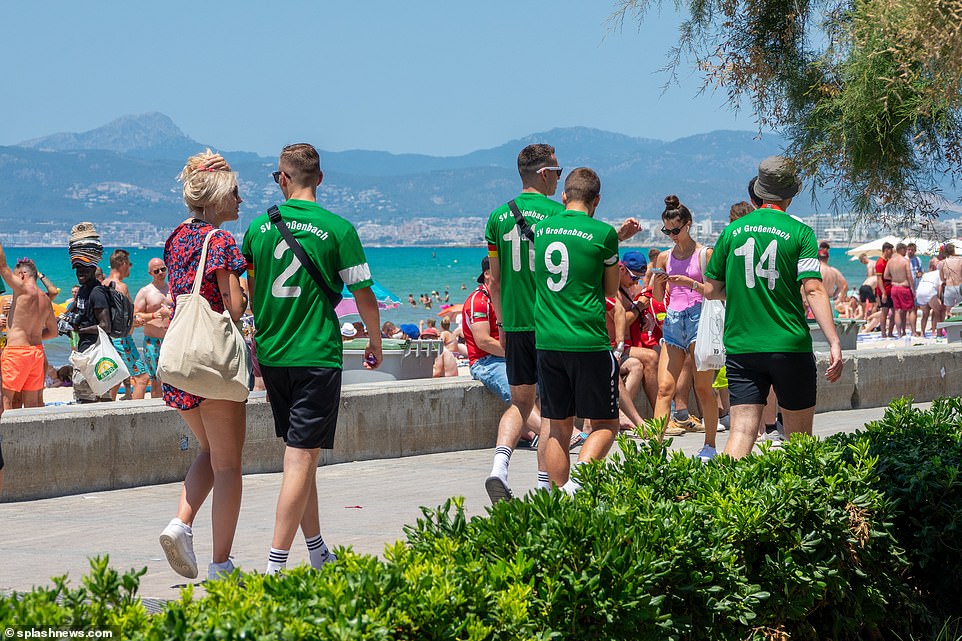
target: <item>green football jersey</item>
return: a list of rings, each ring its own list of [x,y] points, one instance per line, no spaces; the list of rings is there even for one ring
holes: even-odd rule
[[[817,244],[814,232],[809,226],[777,209],[763,207],[728,225],[719,238],[705,273],[708,278],[724,282],[727,300],[726,307],[724,341],[727,353],[736,354],[779,352],[812,352],[812,340],[800,292],[801,280],[807,278],[821,278],[817,256]]]
[[[609,351],[611,347],[606,327],[603,276],[606,267],[618,264],[618,239],[616,230],[606,223],[593,219],[583,212],[567,210],[535,226],[535,340],[537,349],[576,352]]]
[[[268,366],[287,367],[342,367],[342,340],[337,315],[326,295],[299,261],[265,213],[252,221],[243,239],[242,252],[249,264],[249,277],[253,279],[252,307],[256,329],[255,340],[259,362]],[[346,283],[349,292],[371,286],[373,281],[358,235],[351,223],[310,201],[288,200],[279,209],[292,234],[315,264],[331,289],[340,293]]]
[[[535,291],[534,282],[535,254],[530,242],[520,234],[515,218],[506,204],[493,211],[486,226],[485,235],[490,260],[497,260],[500,270],[501,305],[503,329],[507,331],[533,331]],[[531,227],[537,223],[564,210],[564,206],[539,193],[523,193],[514,200],[523,216]]]

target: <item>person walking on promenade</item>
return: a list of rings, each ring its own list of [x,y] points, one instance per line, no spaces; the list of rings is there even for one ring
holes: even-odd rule
[[[213,580],[231,573],[234,569],[230,556],[241,503],[242,489],[241,457],[246,431],[246,406],[244,402],[199,397],[163,383],[163,397],[166,404],[177,409],[198,442],[200,451],[187,472],[176,514],[160,535],[160,543],[171,566],[177,573],[188,578],[196,578],[198,571],[192,540],[194,519],[208,495],[213,492],[211,516],[213,545],[212,560],[208,567],[208,579]],[[207,151],[189,158],[179,178],[183,185],[183,198],[192,216],[177,226],[166,242],[163,261],[169,270],[170,294],[174,302],[172,317],[176,317],[176,297],[191,292],[205,239],[210,234],[200,293],[215,313],[227,312],[236,323],[248,305],[238,278],[248,265],[231,234],[217,229],[225,222],[237,220],[241,200],[236,177],[222,157]]]
[[[573,170],[566,180],[562,197],[566,210],[535,225],[535,284],[536,288],[535,335],[539,381],[541,385],[543,426],[540,445],[550,483],[572,493],[581,488],[570,476],[569,441],[575,415],[590,420],[592,429],[579,452],[578,463],[602,459],[608,452],[619,430],[618,360],[613,353],[606,326],[606,298],[616,299],[619,283],[618,237],[614,227],[592,218],[600,201],[601,182],[594,170],[582,167]]]
[[[37,287],[38,272],[33,260],[20,259],[11,271],[3,250],[0,244],[0,276],[12,289],[11,307],[7,317],[7,341],[0,357],[0,377],[2,381],[2,408],[7,410],[19,407],[39,407],[43,405],[44,374],[44,353],[42,341],[57,336],[57,324],[53,314],[50,298]],[[19,396],[18,406],[14,404],[15,396]]]
[[[490,294],[495,316],[502,324],[498,328],[504,351],[507,378],[510,388],[511,407],[500,418],[492,471],[485,481],[485,488],[493,503],[513,496],[507,481],[510,459],[526,423],[535,407],[538,374],[534,329],[535,286],[534,282],[535,260],[532,226],[563,211],[564,205],[548,198],[555,194],[562,171],[553,147],[546,144],[527,145],[519,154],[517,162],[523,190],[516,198],[494,210],[489,218],[485,232],[490,262]],[[548,488],[548,477],[543,458],[543,435],[538,448],[538,487]]]
[[[914,311],[915,305],[915,283],[914,272],[911,262],[906,256],[907,248],[906,244],[899,242],[895,248],[895,253],[887,263],[885,269],[884,276],[891,284],[890,296],[893,304],[896,325],[899,337],[910,336],[916,333],[914,325],[907,327],[907,323],[910,313]]]
[[[673,194],[665,199],[662,232],[673,240],[674,248],[660,254],[657,265],[659,270],[653,278],[653,296],[660,301],[668,299],[666,316],[662,328],[662,348],[659,360],[658,393],[654,414],[656,418],[669,416],[678,378],[685,366],[686,354],[694,361],[695,340],[702,307],[700,288],[704,280],[703,269],[713,252],[691,238],[692,214]],[[666,427],[666,435],[678,435],[688,431],[705,431],[705,442],[697,456],[703,460],[709,460],[715,456],[718,410],[712,386],[716,374],[713,370],[700,371],[693,369],[695,393],[703,414],[703,424],[696,421],[678,422],[673,416]]]
[[[255,339],[259,363],[271,404],[276,434],[285,441],[282,482],[277,505],[274,531],[266,570],[270,575],[285,569],[298,526],[304,534],[312,567],[319,568],[335,559],[321,536],[316,478],[320,450],[333,448],[341,390],[343,346],[338,319],[330,295],[341,292],[345,285],[352,292],[364,325],[372,330],[365,351],[365,368],[377,368],[382,360],[381,336],[375,331],[380,325],[377,301],[371,289],[373,279],[355,228],[346,220],[320,207],[316,201],[317,189],[323,179],[318,152],[309,143],[287,145],[280,154],[277,170],[272,175],[287,200],[274,214],[263,214],[252,221],[243,240],[243,252],[249,263],[248,282],[257,333]],[[298,247],[292,248],[277,227],[285,224]],[[307,266],[299,255],[313,263]]]
[[[134,300],[135,323],[143,327],[144,337],[144,352],[143,357],[150,381],[151,397],[158,398],[162,396],[161,386],[157,378],[157,364],[162,343],[168,329],[173,304],[167,279],[167,268],[162,259],[153,257],[148,264],[148,272],[152,281],[139,290]]]
[[[149,377],[148,370],[132,337],[133,325],[127,336],[111,339],[112,343],[124,362],[131,376],[125,384],[127,388],[124,398],[137,400],[145,398]],[[116,249],[109,258],[110,271],[103,283],[107,287],[112,286],[121,294],[131,300],[131,305],[134,301],[124,280],[129,277],[132,266],[128,251],[121,249]],[[111,392],[115,399],[118,390],[114,388]]]
[[[826,377],[831,382],[838,381],[843,369],[840,341],[836,332],[829,301],[820,279],[816,239],[811,228],[785,213],[793,198],[801,188],[801,183],[788,160],[778,155],[762,160],[754,190],[763,203],[760,208],[730,224],[722,232],[705,272],[707,282],[700,287],[707,298],[727,298],[724,338],[731,408],[731,433],[724,452],[738,459],[748,454],[755,443],[758,427],[770,388],[774,387],[787,437],[797,432],[811,435],[816,397],[817,374],[811,336],[799,291],[800,282],[808,305],[830,345],[830,357]]]

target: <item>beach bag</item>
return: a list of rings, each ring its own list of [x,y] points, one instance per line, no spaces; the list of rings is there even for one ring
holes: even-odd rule
[[[212,310],[209,303],[200,293],[209,242],[215,230],[205,237],[191,293],[177,296],[175,311],[160,350],[157,368],[157,378],[185,392],[205,398],[244,402],[249,394],[248,384],[251,370],[251,358],[242,333],[227,311],[218,314]]]
[[[134,313],[133,304],[130,298],[116,290],[115,283],[111,282],[108,286],[102,286],[105,291],[108,301],[111,329],[108,335],[113,338],[120,338],[128,336],[130,334],[133,324]]]
[[[721,300],[703,300],[697,331],[694,353],[694,359],[697,370],[702,371],[719,369],[725,365],[726,357],[724,341],[725,305]]]
[[[98,325],[99,338],[95,343],[82,352],[72,351],[69,357],[69,361],[89,386],[94,394],[99,396],[122,383],[130,374],[121,357],[113,345],[108,334]]]

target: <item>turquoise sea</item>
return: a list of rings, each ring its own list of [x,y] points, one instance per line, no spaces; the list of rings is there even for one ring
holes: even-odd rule
[[[435,316],[443,303],[434,301],[431,310],[420,306],[413,307],[408,304],[408,295],[412,294],[417,302],[420,295],[437,291],[442,298],[448,293],[450,303],[461,303],[476,286],[476,279],[480,272],[480,263],[487,250],[482,247],[455,248],[394,247],[390,248],[367,248],[366,253],[375,279],[384,287],[397,296],[401,304],[399,308],[381,311],[381,322],[389,320],[396,324],[414,322]],[[68,260],[66,248],[27,248],[5,247],[8,262],[12,266],[19,257],[29,257],[63,291],[57,301],[62,302],[69,297],[70,289],[76,282]],[[131,275],[127,281],[132,294],[151,281],[146,273],[148,261],[163,254],[162,246],[130,250],[133,264]],[[844,249],[832,248],[830,263],[841,271],[852,287],[857,288],[864,278],[864,267],[856,261],[849,261]],[[63,336],[45,343],[49,361],[55,366],[66,364],[70,345]],[[108,265],[107,257],[115,248],[106,248],[101,266],[106,270]],[[142,340],[135,334],[139,346]],[[346,320],[357,320],[356,316]]]

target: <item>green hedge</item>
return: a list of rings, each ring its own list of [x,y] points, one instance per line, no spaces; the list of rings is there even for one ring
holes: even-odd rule
[[[461,499],[452,499],[406,529],[407,541],[387,546],[383,560],[339,549],[339,562],[319,572],[297,568],[281,578],[250,574],[209,585],[207,596],[197,599],[189,587],[159,615],[148,615],[135,596],[138,572],[120,576],[102,560],[92,561],[93,570],[75,590],[59,578],[52,587],[0,599],[0,625],[113,625],[125,639],[714,639],[792,639],[929,638],[946,619],[960,615],[962,498],[957,471],[962,460],[962,401],[937,400],[929,412],[914,411],[908,401],[895,401],[882,419],[859,433],[826,439],[795,438],[780,451],[766,451],[736,462],[722,457],[706,465],[656,443],[621,440],[622,453],[603,463],[579,468],[586,488],[572,499],[558,492],[541,492],[493,507],[486,517],[466,518]]]

